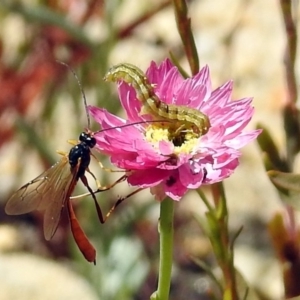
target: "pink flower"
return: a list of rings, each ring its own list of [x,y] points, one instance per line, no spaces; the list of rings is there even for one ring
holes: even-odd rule
[[[229,81],[212,92],[208,66],[204,67],[200,72],[191,78],[184,79],[176,68],[168,59],[158,65],[152,62],[146,74],[155,91],[156,95],[164,102],[168,104],[184,105],[199,110],[208,116],[211,126],[206,134],[185,140],[179,145],[168,139],[165,128],[160,123],[148,122],[96,133],[95,137],[97,141],[96,148],[102,152],[111,156],[111,162],[118,167],[128,170],[128,184],[144,188],[150,187],[153,194],[160,200],[168,196],[175,200],[179,200],[189,189],[196,189],[201,186],[221,181],[230,176],[239,164],[240,149],[258,136],[262,130],[242,131],[250,121],[254,111],[251,105],[252,98],[244,98],[237,101],[232,101],[231,96],[233,82]],[[113,115],[103,109],[90,106],[89,110],[94,119],[100,124],[103,129],[151,119],[151,115],[140,115],[142,103],[137,99],[135,89],[124,82],[118,83],[120,101],[127,115],[126,120]]]

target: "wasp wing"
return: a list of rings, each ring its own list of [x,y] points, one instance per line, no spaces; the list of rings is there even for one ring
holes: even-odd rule
[[[58,225],[62,209],[67,196],[68,196],[71,183],[74,181],[74,176],[70,169],[67,156],[63,156],[60,161],[55,164],[39,176],[22,187],[11,196],[6,205],[5,212],[10,215],[18,215],[27,213],[36,210],[44,211],[44,233],[46,240],[50,240],[54,234]]]
[[[44,220],[44,234],[46,240],[50,240],[55,233],[60,219],[61,212],[66,202],[70,197],[73,192],[78,180],[77,175],[79,164],[71,170],[68,163],[68,168],[64,168],[63,172],[59,172],[59,178],[55,175],[53,181],[56,181],[51,185],[56,187],[56,191],[54,191],[54,194],[50,195],[52,204],[45,209]]]

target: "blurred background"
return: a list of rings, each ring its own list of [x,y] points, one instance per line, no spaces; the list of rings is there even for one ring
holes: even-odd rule
[[[70,71],[55,60],[65,62],[74,69],[80,80],[89,104],[96,105],[122,116],[115,85],[103,82],[102,78],[110,66],[122,62],[133,63],[145,71],[152,60],[159,63],[172,52],[184,68],[189,71],[176,25],[172,1],[164,0],[141,1],[137,0],[63,0],[1,0],[0,6],[0,299],[121,299],[147,299],[155,289],[157,281],[158,247],[157,226],[159,207],[147,190],[130,198],[117,209],[104,225],[100,224],[90,196],[75,202],[76,215],[87,235],[97,250],[97,266],[86,263],[71,236],[67,218],[64,214],[55,236],[48,242],[44,240],[42,228],[43,216],[38,212],[17,216],[7,216],[4,211],[5,203],[14,191],[44,171],[61,158],[55,150],[69,151],[68,139],[76,139],[87,126],[87,119],[78,83]],[[272,133],[279,149],[284,149],[284,135],[281,114],[286,92],[283,59],[286,40],[278,0],[195,0],[187,1],[201,66],[209,65],[214,89],[229,80],[234,80],[233,98],[254,97],[255,114],[249,129],[260,122]],[[254,142],[243,150],[240,167],[225,183],[229,204],[230,228],[234,233],[243,225],[243,230],[236,243],[235,264],[249,284],[259,291],[262,299],[281,299],[283,292],[280,269],[272,249],[266,227],[267,220],[277,211],[282,210],[282,205],[265,172],[258,146]],[[196,194],[192,191],[176,205],[175,226],[174,274],[170,299],[209,299],[206,291],[214,287],[202,268],[193,261],[196,257],[215,267],[210,245],[194,216],[204,214],[204,206]],[[105,213],[119,197],[133,190],[124,183],[111,190],[96,196]],[[102,183],[112,183],[119,175],[102,171],[94,162],[90,168]],[[107,159],[95,153],[106,167],[112,167]],[[74,194],[85,193],[83,185],[79,184]],[[98,130],[97,124],[92,121],[91,129]]]

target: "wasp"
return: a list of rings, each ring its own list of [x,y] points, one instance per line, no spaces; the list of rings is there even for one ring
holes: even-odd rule
[[[40,175],[23,186],[10,197],[5,207],[5,212],[9,215],[18,215],[28,213],[35,210],[42,211],[44,215],[43,226],[44,235],[46,240],[50,240],[56,232],[63,209],[67,210],[71,229],[75,242],[85,258],[89,262],[96,263],[96,250],[90,242],[80,225],[77,219],[70,199],[75,188],[79,180],[84,184],[94,201],[100,222],[104,223],[107,217],[103,215],[95,196],[95,192],[106,191],[126,179],[125,174],[110,186],[102,186],[95,176],[89,169],[92,154],[91,150],[96,144],[96,140],[92,131],[86,130],[80,134],[79,141],[71,148],[69,153],[62,152],[58,152],[62,157],[58,162]],[[83,98],[88,120],[88,128],[90,124],[90,120],[85,95],[79,80],[74,71],[68,65],[61,63],[71,70],[78,82]],[[97,190],[94,192],[89,185],[86,176],[86,172],[90,173],[95,180],[97,185]],[[100,167],[105,169],[99,161]]]

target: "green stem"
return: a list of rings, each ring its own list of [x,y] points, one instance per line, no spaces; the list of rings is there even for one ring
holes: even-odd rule
[[[224,290],[223,299],[229,300],[235,300],[239,299],[237,290],[236,277],[233,261],[234,254],[233,249],[233,244],[230,244],[229,234],[228,227],[228,220],[229,218],[227,206],[227,202],[223,183],[217,183],[212,185],[211,185],[213,197],[216,209],[213,218],[210,217],[210,227],[212,231],[210,239],[219,265],[222,270],[224,279]]]
[[[187,5],[186,0],[173,0],[174,9],[177,26],[183,45],[193,76],[199,72],[199,60],[198,53],[193,35],[191,27],[191,20],[188,16],[188,9]]]
[[[174,200],[167,198],[161,202],[160,209],[159,233],[160,235],[160,255],[159,272],[158,287],[156,292],[151,296],[151,300],[168,300],[169,296],[171,280],[172,263],[173,253],[173,237],[174,231],[173,227],[174,205]]]
[[[298,96],[298,89],[296,74],[296,65],[295,67],[296,60],[298,39],[297,26],[296,22],[293,17],[293,1],[289,0],[280,0],[281,10],[284,22],[285,32],[287,42],[285,55],[284,59],[285,63],[286,80],[287,88],[287,96],[286,103],[282,110],[284,123],[284,127],[286,134],[286,152],[287,162],[291,170],[293,168],[295,157],[300,149],[299,136],[300,132],[299,111],[297,106]]]

